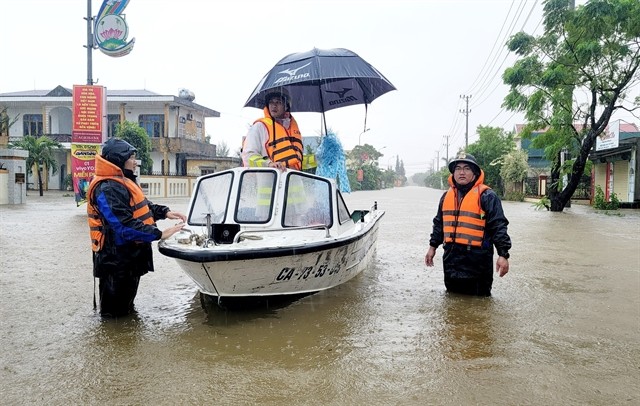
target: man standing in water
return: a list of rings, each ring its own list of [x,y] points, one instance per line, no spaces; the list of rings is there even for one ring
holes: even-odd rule
[[[100,312],[103,317],[117,317],[126,315],[134,311],[134,302],[137,292],[140,276],[153,271],[153,255],[151,242],[169,237],[183,228],[187,218],[184,214],[172,211],[167,207],[149,202],[136,182],[134,171],[137,164],[135,158],[136,149],[124,140],[111,138],[103,145],[101,156],[96,154],[96,175],[91,182],[87,194],[88,201],[87,208],[93,255],[93,275],[99,279],[99,290]],[[182,222],[162,231],[157,227],[155,221],[160,219],[176,219]]]
[[[496,272],[501,278],[509,272],[509,251],[512,243],[507,231],[508,221],[504,215],[500,200],[493,190],[484,184],[484,173],[473,156],[462,152],[448,166],[451,174],[448,179],[450,187],[440,200],[437,214],[433,221],[433,228],[430,238],[430,246],[425,257],[425,264],[429,267],[434,266],[433,258],[439,245],[443,244],[444,252],[443,256],[444,280],[447,291],[458,293],[490,297],[493,279],[493,246],[497,251]]]

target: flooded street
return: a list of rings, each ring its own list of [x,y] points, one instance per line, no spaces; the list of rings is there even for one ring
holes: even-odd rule
[[[30,193],[24,206],[0,206],[0,403],[10,405],[124,404],[197,405],[201,404],[408,405],[627,405],[640,404],[640,211],[623,209],[619,215],[607,215],[577,204],[561,213],[536,211],[531,203],[503,202],[513,243],[508,276],[494,280],[493,296],[486,299],[445,294],[440,247],[434,269],[424,266],[424,255],[441,191],[416,186],[344,195],[350,210],[368,208],[375,200],[386,213],[381,224],[375,265],[342,286],[291,302],[225,311],[211,305],[202,306],[195,286],[171,259],[154,252],[156,272],[142,277],[136,302],[137,316],[116,321],[102,321],[93,308],[93,283],[85,205],[77,208],[72,197],[64,197],[60,192]],[[166,199],[154,201],[186,213],[188,199]]]

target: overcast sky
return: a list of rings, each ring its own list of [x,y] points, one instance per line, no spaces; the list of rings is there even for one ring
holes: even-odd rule
[[[177,95],[182,87],[195,93],[195,102],[220,112],[221,118],[206,119],[206,131],[214,143],[225,142],[232,152],[237,149],[250,124],[262,114],[258,109],[242,107],[260,79],[275,63],[288,54],[318,48],[347,48],[368,61],[392,82],[398,90],[383,95],[369,106],[366,126],[371,130],[359,136],[364,129],[365,110],[362,105],[326,112],[327,126],[336,131],[345,149],[351,149],[361,141],[372,145],[385,154],[379,161],[381,166],[394,165],[397,155],[403,161],[408,174],[425,171],[446,154],[453,155],[465,144],[465,116],[459,111],[466,107],[460,95],[469,95],[469,144],[477,140],[475,129],[479,125],[491,125],[511,130],[524,116],[501,109],[508,88],[501,81],[502,72],[516,60],[503,46],[507,38],[517,31],[541,34],[542,1],[527,0],[385,0],[296,1],[202,0],[131,0],[125,11],[130,36],[136,41],[132,53],[120,58],[112,58],[96,50],[93,54],[93,79],[109,89],[145,89],[164,95]],[[4,0],[0,33],[3,55],[0,70],[0,93],[87,84],[86,29],[87,2],[83,0]],[[297,113],[296,117],[305,136],[316,135],[320,132],[320,113]],[[96,15],[103,1],[93,0],[91,14]]]

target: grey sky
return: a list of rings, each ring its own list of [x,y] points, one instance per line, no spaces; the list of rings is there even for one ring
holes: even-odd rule
[[[146,89],[161,94],[178,95],[179,88],[187,88],[196,94],[195,102],[221,112],[222,118],[207,119],[206,128],[214,143],[225,141],[232,152],[237,149],[248,127],[262,112],[253,108],[243,108],[245,101],[264,74],[286,54],[318,48],[346,48],[358,54],[384,74],[398,89],[377,99],[369,106],[367,125],[371,130],[361,136],[362,143],[372,144],[386,155],[379,160],[382,167],[395,163],[396,154],[404,161],[408,174],[426,171],[438,156],[445,157],[444,135],[448,135],[450,157],[464,144],[465,122],[461,95],[470,95],[469,142],[477,140],[475,129],[479,124],[503,127],[511,131],[515,123],[522,122],[522,115],[504,111],[500,107],[507,90],[500,78],[503,71],[515,61],[515,56],[507,53],[503,45],[509,35],[523,29],[530,33],[541,31],[542,1],[509,0],[421,1],[416,0],[360,1],[285,1],[131,0],[125,11],[130,36],[137,40],[132,52],[123,58],[111,58],[98,51],[93,51],[93,79],[110,89]],[[4,56],[0,76],[0,93],[87,83],[86,35],[86,0],[9,0],[2,9],[10,12],[0,25]],[[345,149],[355,146],[364,127],[364,106],[355,106],[327,112],[327,125],[338,133]],[[296,116],[305,137],[320,132],[320,114],[299,112]],[[93,15],[97,14],[102,1],[92,2]]]

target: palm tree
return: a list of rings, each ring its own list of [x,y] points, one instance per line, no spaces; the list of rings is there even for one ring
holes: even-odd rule
[[[42,168],[44,168],[48,173],[49,169],[53,175],[57,170],[57,163],[53,155],[54,148],[57,149],[63,148],[61,144],[51,139],[44,135],[37,138],[35,136],[27,135],[21,139],[10,144],[10,148],[18,148],[28,151],[29,155],[26,160],[26,166],[30,175],[32,172],[32,168],[35,166],[38,178],[39,195],[43,196]]]

